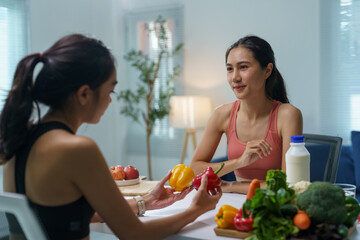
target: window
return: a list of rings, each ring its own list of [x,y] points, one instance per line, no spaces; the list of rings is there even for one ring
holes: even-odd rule
[[[151,58],[155,58],[159,50],[157,45],[158,41],[155,34],[147,29],[153,29],[155,20],[160,16],[166,20],[166,28],[168,40],[167,44],[170,49],[183,42],[182,29],[182,7],[175,7],[154,11],[138,11],[127,14],[126,19],[126,31],[127,35],[126,46],[126,53],[132,49],[141,50],[146,53]],[[151,154],[155,156],[180,157],[181,149],[179,145],[183,136],[183,131],[177,130],[169,126],[169,119],[166,117],[160,121],[157,120],[153,128],[151,139]],[[139,124],[128,121],[129,126],[127,136],[128,140],[127,153],[146,154],[146,147],[145,128],[139,126]],[[162,62],[158,78],[154,87],[154,98],[157,98],[160,92],[160,88],[166,83],[166,79],[175,65],[182,63],[182,57],[176,57]],[[138,80],[139,73],[134,70],[130,65],[126,68],[127,74],[128,84],[127,88],[136,89]],[[174,84],[176,89],[176,94],[182,94],[181,84],[177,80]]]
[[[27,54],[28,50],[28,30],[26,21],[25,0],[1,0],[0,3],[0,69],[0,107],[3,108],[4,101],[11,86],[12,80],[15,70],[17,64],[23,56]]]
[[[360,37],[360,0],[341,0],[331,1],[323,0],[320,2],[321,16],[320,21],[321,25],[320,42],[321,49],[320,54],[320,88],[322,89],[320,95],[321,117],[322,133],[327,134],[342,136],[345,145],[350,143],[350,132],[353,130],[360,130]]]
[[[149,20],[145,21],[140,21],[138,25],[138,33],[139,49],[143,52],[147,54],[151,59],[155,61],[159,53],[160,49],[158,45],[158,40],[155,31],[156,31],[155,20]],[[168,78],[169,72],[175,67],[174,58],[170,58],[168,59],[163,59],[161,63],[161,68],[159,71],[158,81],[155,82],[154,89],[154,100],[158,100],[161,87],[166,85],[166,79]],[[174,129],[169,127],[169,121],[167,116],[163,120],[156,120],[152,134],[155,136],[168,138],[166,137],[174,138]],[[175,46],[173,37],[176,33],[174,31],[174,22],[172,18],[167,18],[165,24],[166,34],[168,39],[166,44],[171,52]]]

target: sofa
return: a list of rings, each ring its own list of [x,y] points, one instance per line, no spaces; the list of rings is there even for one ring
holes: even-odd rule
[[[356,198],[360,203],[360,131],[351,131],[351,145],[342,145],[341,152],[338,167],[336,179],[335,183],[345,183],[352,184],[356,185]],[[311,167],[310,171],[311,181],[322,181],[323,171],[324,173],[325,165],[327,160],[327,156],[329,149],[327,146],[322,146],[318,145],[316,146],[312,146],[308,149],[311,155],[311,159],[316,159],[317,161],[311,163]],[[229,181],[235,181],[236,179],[234,174],[235,173],[231,172],[221,177],[222,180]],[[228,160],[227,156],[222,157],[214,159],[210,162],[220,162]]]

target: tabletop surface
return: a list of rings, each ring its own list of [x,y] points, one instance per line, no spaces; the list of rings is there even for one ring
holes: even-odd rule
[[[187,225],[179,232],[176,235],[166,238],[167,240],[194,239],[208,239],[225,240],[229,240],[232,238],[226,237],[218,236],[217,237],[213,229],[217,226],[216,225],[214,218],[219,209],[222,205],[227,204],[237,208],[241,208],[243,204],[246,199],[246,195],[233,193],[223,193],[223,195],[219,201],[215,209],[203,214],[197,218],[194,222]],[[154,210],[147,211],[144,216],[140,217],[140,221],[147,221],[161,217],[165,217],[180,212],[184,210],[189,206],[196,191],[192,191],[182,200],[176,202],[172,205],[162,209]],[[106,233],[112,233],[106,224],[91,224],[91,231]],[[360,234],[357,232],[360,231],[360,225],[358,224],[356,229],[351,235],[350,239],[354,240],[356,239],[360,239]]]

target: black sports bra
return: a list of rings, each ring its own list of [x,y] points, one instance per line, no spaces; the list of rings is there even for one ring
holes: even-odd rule
[[[80,239],[89,235],[89,227],[90,221],[95,212],[83,196],[71,203],[59,206],[42,206],[30,201],[30,205],[34,210],[44,227],[50,239]],[[45,133],[54,129],[62,129],[67,131],[73,133],[71,129],[64,124],[59,122],[48,122],[46,123],[37,124],[31,126],[27,143],[19,154],[16,155],[15,170],[15,178],[16,192],[19,193],[26,194],[25,187],[25,171],[27,159],[30,151],[33,145],[39,137]],[[10,223],[10,231],[18,232],[17,226]]]

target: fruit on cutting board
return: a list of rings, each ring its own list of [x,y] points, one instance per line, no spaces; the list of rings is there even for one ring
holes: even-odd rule
[[[138,169],[133,166],[129,165],[124,168],[125,174],[125,178],[126,180],[135,179],[139,177],[139,173]]]
[[[123,166],[119,165],[114,165],[116,166],[113,166],[109,168],[110,172],[111,173],[114,180],[121,180],[125,179],[125,172]]]
[[[114,180],[127,180],[136,179],[139,177],[139,173],[138,169],[133,166],[129,165],[124,168],[122,165],[114,165],[116,166],[111,166],[109,169],[112,176]]]

